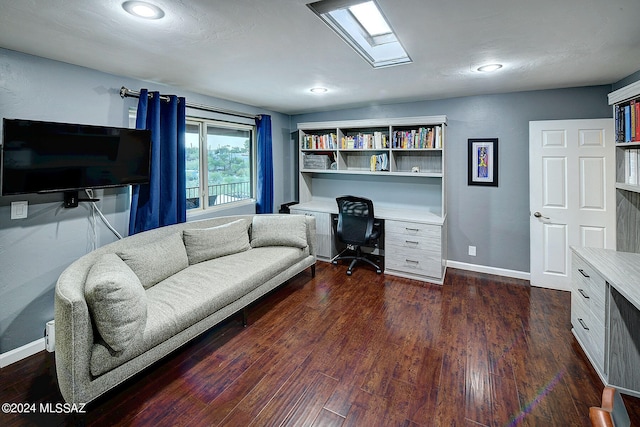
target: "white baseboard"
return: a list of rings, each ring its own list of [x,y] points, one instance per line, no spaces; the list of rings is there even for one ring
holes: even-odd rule
[[[30,343],[24,345],[20,347],[9,351],[5,353],[0,354],[0,368],[3,368],[11,364],[45,350],[45,340],[46,339],[42,338],[37,340]]]
[[[447,263],[447,267],[455,268],[465,270],[502,276],[526,280],[530,280],[530,272],[525,272],[499,268],[491,267],[448,260]]]

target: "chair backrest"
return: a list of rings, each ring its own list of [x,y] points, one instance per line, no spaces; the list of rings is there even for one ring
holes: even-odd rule
[[[347,244],[364,245],[370,243],[374,222],[374,210],[372,201],[366,198],[353,196],[343,196],[336,198],[338,206],[339,214],[337,228],[337,235],[339,240]]]
[[[628,427],[631,425],[629,416],[626,410],[624,402],[619,391],[612,387],[605,387],[602,394],[602,401],[600,407],[591,407],[589,412],[590,419],[593,427]]]

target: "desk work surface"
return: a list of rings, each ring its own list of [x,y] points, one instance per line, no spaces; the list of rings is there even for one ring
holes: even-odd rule
[[[587,263],[600,272],[609,283],[623,296],[640,311],[640,254],[635,253],[621,252],[609,249],[590,248],[578,247],[571,248],[584,259]]]
[[[387,205],[383,203],[376,203],[374,200],[374,213],[376,218],[387,220],[410,221],[438,225],[443,226],[446,217],[435,214],[426,208],[422,209],[419,208]],[[299,204],[291,206],[291,209],[296,209],[336,214],[338,213],[338,208],[335,199],[314,198],[313,200]]]

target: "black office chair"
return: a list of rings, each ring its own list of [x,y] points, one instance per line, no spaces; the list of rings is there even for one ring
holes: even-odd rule
[[[375,221],[373,204],[371,200],[365,198],[353,196],[341,196],[336,199],[339,211],[337,227],[336,231],[338,240],[347,245],[347,250],[355,251],[355,255],[346,255],[340,254],[332,260],[332,263],[337,265],[339,260],[350,259],[352,260],[346,273],[348,275],[352,275],[352,269],[358,261],[364,261],[375,267],[378,274],[382,272],[381,268],[374,262],[367,257],[367,254],[363,253],[362,246],[367,247],[373,247],[380,236],[380,223]]]

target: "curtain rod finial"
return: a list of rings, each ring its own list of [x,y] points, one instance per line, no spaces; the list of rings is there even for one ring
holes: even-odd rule
[[[125,98],[126,96],[126,94],[128,90],[125,86],[122,86],[120,89],[120,94],[121,98]]]

